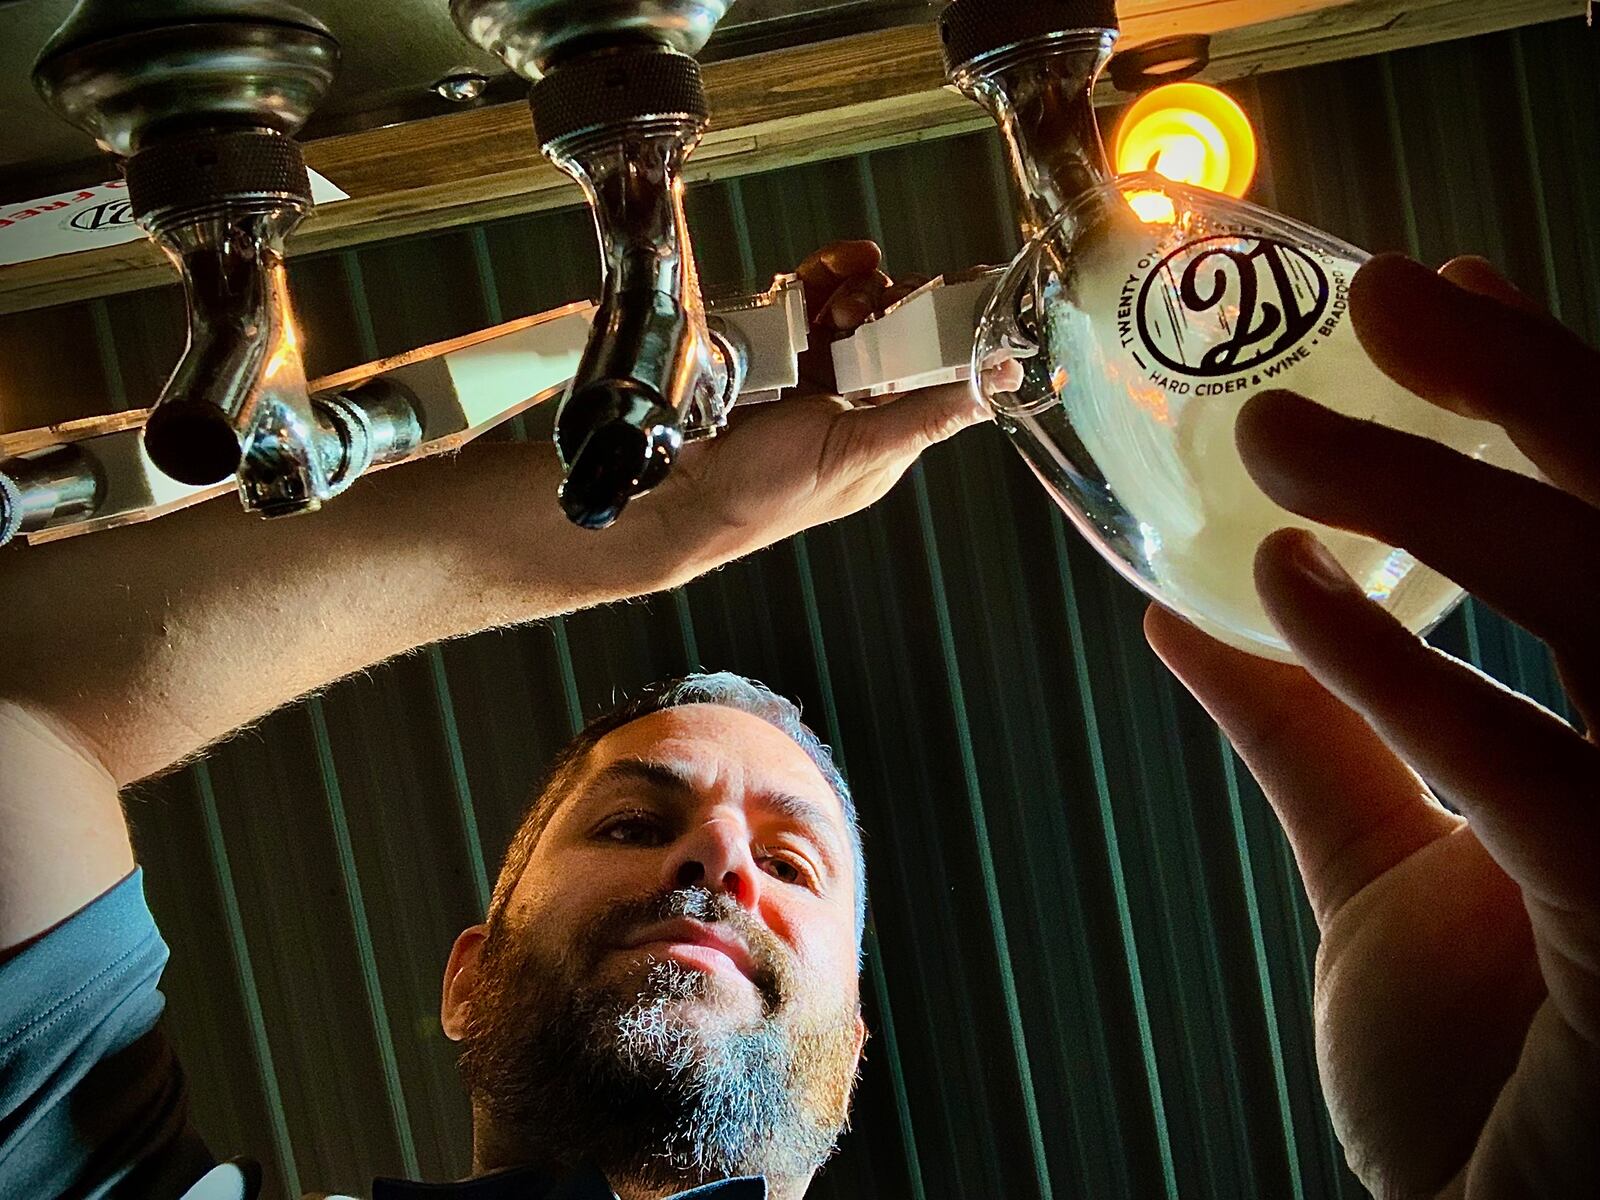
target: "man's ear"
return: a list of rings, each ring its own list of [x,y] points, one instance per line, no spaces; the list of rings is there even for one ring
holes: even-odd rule
[[[464,1035],[471,1005],[479,984],[478,968],[488,929],[487,924],[477,924],[463,931],[454,942],[444,975],[440,1013],[442,1030],[451,1041],[460,1041]]]
[[[858,1068],[868,1033],[867,1027],[862,1014],[858,1009],[855,1021],[855,1038],[854,1055]]]

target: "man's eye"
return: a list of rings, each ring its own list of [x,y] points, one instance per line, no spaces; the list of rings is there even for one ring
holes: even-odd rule
[[[782,882],[803,886],[810,886],[812,881],[811,873],[805,864],[790,856],[780,855],[767,855],[761,859],[761,868]]]
[[[666,833],[663,823],[653,815],[636,813],[624,815],[607,823],[597,833],[601,839],[621,845],[638,846],[653,846],[663,844],[666,840]]]

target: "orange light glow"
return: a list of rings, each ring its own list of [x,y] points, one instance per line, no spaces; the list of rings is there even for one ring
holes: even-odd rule
[[[1139,190],[1125,192],[1125,198],[1137,216],[1147,224],[1160,224],[1171,225],[1177,222],[1177,211],[1173,199],[1163,192],[1154,190]]]
[[[264,369],[264,379],[271,381],[289,365],[291,359],[298,361],[300,352],[298,331],[292,310],[285,305],[278,315],[281,327],[281,337]]]
[[[1154,172],[1174,181],[1242,198],[1253,178],[1257,161],[1256,139],[1247,115],[1231,97],[1208,85],[1185,81],[1159,87],[1141,96],[1127,110],[1118,125],[1114,139],[1114,154],[1119,174]]]

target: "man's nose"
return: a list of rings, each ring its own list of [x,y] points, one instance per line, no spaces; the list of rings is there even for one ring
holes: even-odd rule
[[[761,873],[750,852],[748,837],[735,821],[715,820],[700,825],[678,842],[666,868],[666,885],[673,889],[700,886],[712,892],[724,892],[746,910],[754,910],[760,901]]]

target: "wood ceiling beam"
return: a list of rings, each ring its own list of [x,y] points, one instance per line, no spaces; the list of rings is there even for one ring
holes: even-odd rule
[[[705,73],[714,126],[688,164],[690,182],[725,178],[983,128],[988,121],[976,107],[944,85],[937,35],[932,25],[892,29],[710,64]],[[307,163],[351,194],[351,199],[324,206],[290,239],[289,253],[301,255],[573,204],[580,198],[574,184],[540,157],[526,104],[511,103],[305,143]],[[1213,34],[1212,63],[1202,77],[1215,82],[1513,28],[1584,13],[1587,0],[1122,0],[1123,47],[1184,31]],[[172,281],[169,265],[148,242],[140,242],[0,268],[0,314],[112,294]]]

